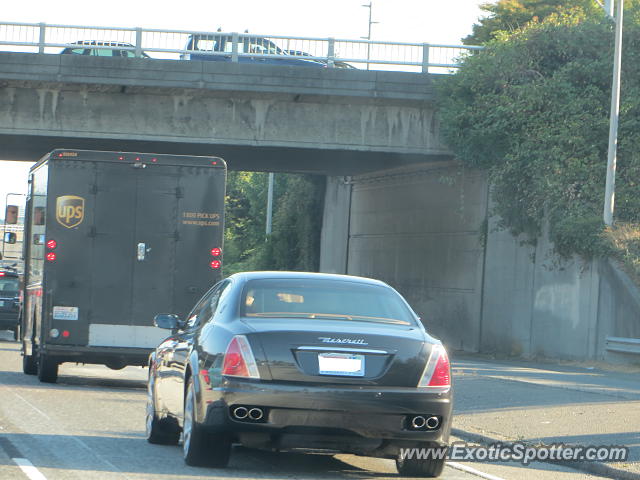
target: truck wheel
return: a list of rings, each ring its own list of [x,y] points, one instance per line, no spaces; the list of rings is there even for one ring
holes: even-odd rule
[[[180,433],[177,425],[168,424],[166,419],[162,420],[157,417],[155,406],[155,383],[150,375],[148,384],[148,388],[146,414],[146,437],[148,442],[154,444],[177,445],[180,437]]]
[[[24,354],[22,358],[23,369],[23,373],[29,375],[37,375],[37,364],[35,356],[29,355]]]
[[[226,467],[229,461],[231,447],[231,443],[229,437],[223,434],[213,434],[206,432],[202,425],[198,423],[195,417],[196,407],[196,398],[193,378],[190,378],[184,405],[183,442],[183,454],[186,464],[193,466],[204,466],[221,468]]]
[[[38,358],[37,367],[37,374],[40,381],[46,383],[56,383],[58,374],[58,363],[46,355],[40,354]]]
[[[423,477],[434,478],[440,476],[443,470],[445,463],[445,457],[441,458],[400,458],[396,459],[396,464],[398,471],[401,476],[416,477]],[[432,449],[432,454],[436,454],[443,450],[445,455],[448,448],[434,445],[426,445],[425,449]]]

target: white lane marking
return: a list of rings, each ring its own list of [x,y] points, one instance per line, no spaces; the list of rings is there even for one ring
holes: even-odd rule
[[[20,468],[30,480],[46,480],[46,477],[28,460],[24,458],[11,458]]]
[[[38,413],[48,420],[51,420],[51,418],[19,394],[10,389],[8,390],[21,400]]]
[[[471,467],[455,462],[446,462],[446,465],[452,468],[472,474],[487,480],[504,480],[503,478],[482,472]]]

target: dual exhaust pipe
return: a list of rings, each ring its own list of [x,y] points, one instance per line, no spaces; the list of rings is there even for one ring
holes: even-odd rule
[[[232,414],[233,418],[237,420],[252,421],[258,422],[264,418],[264,411],[259,407],[252,407],[238,406],[232,409]]]
[[[439,417],[435,416],[430,416],[426,417],[421,415],[417,415],[410,418],[410,423],[411,429],[418,430],[434,430],[438,429],[440,425],[440,421]]]

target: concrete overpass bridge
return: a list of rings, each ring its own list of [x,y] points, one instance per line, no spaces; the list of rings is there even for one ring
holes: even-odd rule
[[[615,315],[631,307],[640,311],[640,297],[619,298],[615,274],[607,264],[575,262],[557,274],[551,274],[547,264],[550,246],[541,241],[537,247],[523,247],[507,233],[490,228],[482,235],[488,216],[489,194],[484,174],[459,167],[441,139],[434,104],[434,81],[447,81],[427,74],[291,67],[233,63],[32,54],[0,52],[0,159],[35,161],[54,147],[217,155],[226,158],[230,169],[241,170],[315,173],[328,176],[322,232],[321,271],[377,277],[399,289],[422,316],[427,327],[454,349],[499,351],[511,354],[565,356],[569,358],[603,358],[606,335],[640,337],[640,332],[616,334],[615,321],[622,330],[630,328]],[[617,313],[602,313],[601,303],[585,301],[580,292],[596,290]]]

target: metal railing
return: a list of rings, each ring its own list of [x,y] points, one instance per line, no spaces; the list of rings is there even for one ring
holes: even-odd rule
[[[640,338],[612,337],[607,336],[605,346],[606,350],[610,351],[623,353],[636,354],[640,355]]]
[[[360,40],[263,35],[252,33],[216,32],[109,27],[60,25],[41,23],[16,23],[0,22],[0,50],[49,54],[59,54],[64,48],[91,48],[97,51],[112,50],[115,43],[124,56],[157,58],[162,59],[187,59],[192,54],[230,57],[228,61],[238,61],[244,57],[259,58],[281,58],[285,55],[326,63],[328,67],[361,68],[380,70],[395,70],[440,73],[450,73],[459,66],[460,59],[482,48],[477,46],[451,45]],[[228,40],[224,50],[215,48],[194,49],[191,39],[195,37],[213,39],[220,38]],[[262,52],[248,51],[246,47],[257,39],[262,44],[276,47],[262,49]]]

